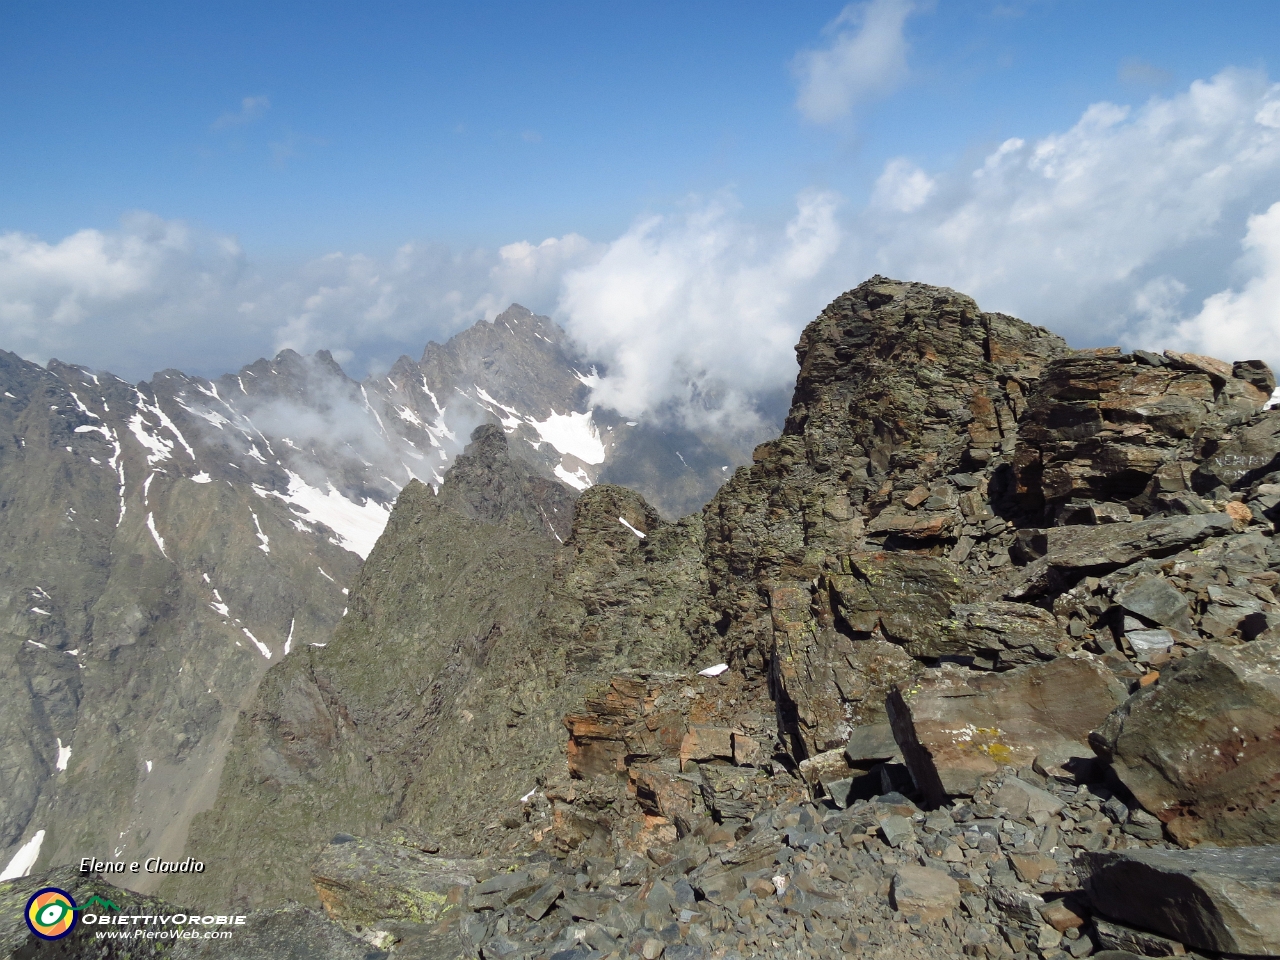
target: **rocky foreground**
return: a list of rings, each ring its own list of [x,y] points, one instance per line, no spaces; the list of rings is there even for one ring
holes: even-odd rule
[[[601,485],[582,494],[565,547],[530,539],[551,493],[511,472],[498,435],[482,430],[438,499],[408,487],[351,596],[351,614],[330,645],[274,667],[240,725],[214,814],[194,831],[197,846],[243,852],[244,875],[218,880],[221,896],[269,906],[273,888],[323,908],[327,920],[298,906],[300,944],[319,956],[587,960],[608,958],[893,957],[1280,956],[1280,540],[1280,413],[1264,409],[1276,383],[1267,367],[1168,352],[1073,351],[1049,332],[979,308],[954,291],[875,278],[839,298],[805,331],[798,348],[801,370],[787,427],[695,517],[667,525],[631,491]],[[282,956],[248,935],[226,956]],[[25,957],[17,928],[2,943]],[[502,575],[476,583],[496,556]]]

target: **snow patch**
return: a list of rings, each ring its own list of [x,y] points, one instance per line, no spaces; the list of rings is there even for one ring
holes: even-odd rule
[[[189,479],[198,484],[203,484],[211,482],[212,477],[206,472],[202,471]]]
[[[554,474],[561,480],[570,486],[580,491],[585,490],[592,485],[592,481],[581,466],[576,472],[571,473],[564,468],[563,465],[558,464],[554,469]]]
[[[527,418],[523,417],[515,408],[505,405],[491,397],[486,391],[473,384],[477,396],[481,401],[490,407],[490,412],[497,416],[506,432],[511,432],[518,428],[521,423],[527,422]],[[505,417],[492,408],[495,407],[506,413]]]
[[[117,521],[117,530],[122,523],[126,510],[126,486],[125,473],[122,458],[122,447],[117,433],[112,430],[109,438],[113,446],[113,454],[108,462],[111,467],[116,470],[119,482],[118,491],[120,502],[120,510]]]
[[[14,855],[8,864],[0,875],[0,882],[12,880],[24,877],[28,875],[38,858],[46,830],[40,829]]]
[[[251,515],[257,532],[256,535],[260,541],[259,548],[266,554],[270,554],[269,537],[263,533],[257,514],[251,511]]]
[[[242,632],[253,642],[260,652],[266,659],[270,660],[272,655],[268,647],[260,641],[246,628],[242,628]]]
[[[50,612],[39,607],[31,607],[30,612],[45,616],[49,616],[52,614]]]
[[[698,671],[698,675],[708,677],[716,677],[724,673],[730,668],[725,663],[721,663]]]
[[[591,411],[581,413],[573,412],[565,414],[552,413],[545,421],[529,421],[542,440],[549,442],[562,454],[570,454],[587,464],[599,464],[605,460],[605,448],[593,421]]]
[[[329,483],[324,491],[311,486],[296,474],[286,470],[289,481],[288,494],[280,494],[255,485],[253,490],[263,497],[275,496],[285,501],[307,521],[324,524],[338,536],[337,544],[365,560],[385,527],[391,510],[369,498],[360,505],[344,497]]]
[[[443,417],[444,409],[440,405],[433,391],[431,390],[425,377],[423,377],[422,383],[423,391],[431,401],[436,411],[438,417]]]
[[[337,583],[336,582],[333,577],[328,574],[321,566],[317,568],[322,575],[331,582]]]
[[[168,557],[162,537],[158,533],[154,521],[153,513],[148,512],[146,520],[146,524],[161,553],[167,560]]]
[[[284,649],[284,655],[288,655],[291,649],[292,640],[296,619],[297,618],[291,619],[291,621],[288,635]]]
[[[647,535],[635,527],[622,517],[617,518],[620,523],[639,538],[645,539]]]
[[[374,418],[377,423],[379,431],[384,439],[390,439],[387,431],[380,417],[369,401],[367,391],[363,385],[360,386],[361,392],[365,407]]]
[[[69,391],[79,410],[87,416],[96,419],[101,419],[98,415],[92,412],[80,399],[74,391]]]
[[[62,741],[58,738],[56,739],[58,750],[58,754],[56,764],[56,769],[61,772],[66,770],[71,756],[72,750],[69,745],[63,746]]]
[[[138,442],[148,451],[147,456],[148,465],[152,465],[170,459],[174,444],[162,437],[152,435],[145,429],[147,425],[141,412],[135,414],[130,418],[128,425]]]
[[[417,416],[415,412],[408,407],[395,407],[398,416],[403,420],[421,428],[425,426],[422,420]]]
[[[216,412],[203,408],[194,408],[180,403],[179,405],[191,415],[202,418],[218,429],[224,429],[225,425],[232,423],[227,418]]]
[[[146,769],[149,774],[152,770],[153,766],[153,762],[148,759],[145,763]]]

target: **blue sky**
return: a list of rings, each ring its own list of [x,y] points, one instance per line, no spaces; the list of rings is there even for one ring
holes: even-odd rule
[[[983,304],[1062,329],[1073,342],[1161,339],[1220,352],[1234,343],[1210,336],[1206,300],[1218,294],[1246,347],[1259,344],[1257,306],[1272,281],[1269,208],[1280,199],[1280,167],[1271,122],[1280,4],[874,1],[869,3],[421,4],[6,4],[0,19],[0,346],[44,361],[50,354],[139,377],[167,365],[213,374],[284,346],[334,348],[359,375],[519,299],[556,317],[617,371],[611,403],[649,410],[703,380],[745,375],[743,390],[769,389],[791,377],[790,343],[817,308],[876,269],[964,288]],[[723,366],[717,342],[747,326],[760,350]],[[1005,166],[999,191],[972,185],[992,156]],[[1264,329],[1267,348],[1280,360],[1280,330]],[[753,289],[748,308],[724,306]],[[1234,186],[1212,183],[1220,167]]]

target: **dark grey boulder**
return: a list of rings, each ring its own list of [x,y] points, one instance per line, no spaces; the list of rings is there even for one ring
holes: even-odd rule
[[[1106,851],[1083,855],[1089,873],[1086,888],[1094,909],[1106,917],[1169,937],[1198,949],[1239,954],[1269,956],[1280,954],[1280,845],[1230,849],[1203,847],[1191,850]]]
[[[1133,579],[1117,590],[1114,597],[1115,602],[1128,611],[1155,623],[1190,635],[1194,634],[1187,598],[1175,587],[1166,580],[1159,577],[1143,575]]]
[[[1122,567],[1142,558],[1165,556],[1212,537],[1232,534],[1235,522],[1225,512],[1198,515],[1167,517],[1096,526],[1074,526],[1019,530],[1013,549],[1020,558],[1029,562],[1017,578],[996,584],[991,591],[994,595],[1016,600],[1058,593],[1086,574],[1097,574]]]
[[[1280,640],[1257,640],[1240,646],[1211,645],[1165,670],[1157,681],[1127,699],[1090,738],[1091,745],[1112,763],[1112,769],[1145,808],[1165,822],[1171,835],[1185,846],[1208,840],[1223,846],[1280,843]]]

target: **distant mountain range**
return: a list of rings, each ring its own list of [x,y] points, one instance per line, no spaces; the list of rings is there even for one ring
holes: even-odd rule
[[[418,362],[403,356],[385,375],[356,382],[324,350],[308,358],[287,350],[212,381],[169,369],[140,384],[53,360],[45,368],[0,351],[0,781],[0,868],[17,855],[55,864],[83,856],[181,859],[191,817],[212,804],[236,717],[270,665],[305,645],[324,645],[346,612],[348,588],[381,533],[400,490],[414,478],[436,488],[477,425],[500,423],[513,455],[571,495],[603,480],[627,484],[673,518],[700,507],[751,449],[590,408],[591,385],[600,373],[553,322],[515,304],[491,322],[482,321],[443,344],[430,343]],[[547,537],[567,539],[572,518],[569,510],[543,515]]]

